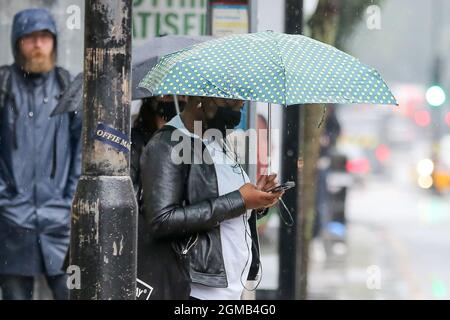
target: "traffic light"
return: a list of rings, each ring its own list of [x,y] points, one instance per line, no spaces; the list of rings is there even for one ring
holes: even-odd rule
[[[435,107],[439,107],[443,105],[446,101],[446,93],[442,86],[437,84],[434,84],[427,89],[426,94],[426,100],[429,105]]]
[[[431,79],[431,85],[427,88],[425,97],[428,104],[433,107],[441,107],[446,101],[446,92],[441,84],[441,80],[442,62],[440,58],[437,56],[434,58]]]

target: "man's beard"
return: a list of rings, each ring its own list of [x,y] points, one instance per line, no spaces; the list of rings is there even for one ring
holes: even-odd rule
[[[32,73],[43,73],[51,71],[55,65],[56,55],[54,50],[50,55],[43,54],[39,49],[32,52],[30,58],[25,58],[22,53],[19,52],[18,57],[18,62],[25,72]]]

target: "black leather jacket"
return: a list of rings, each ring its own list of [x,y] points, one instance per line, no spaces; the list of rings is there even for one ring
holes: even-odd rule
[[[154,288],[151,299],[188,299],[190,291],[190,281],[213,287],[228,287],[222,252],[220,233],[220,222],[242,215],[246,210],[239,190],[220,196],[218,194],[218,186],[214,165],[210,159],[199,164],[194,160],[200,160],[203,155],[210,156],[201,140],[186,136],[176,141],[172,141],[171,137],[175,128],[167,125],[155,133],[145,148],[141,160],[141,177],[143,192],[143,208],[139,223],[138,258],[138,278]],[[259,269],[259,245],[256,227],[256,214],[253,210],[249,223],[253,242],[252,249],[252,260],[248,280],[255,280]],[[173,152],[179,151],[181,145],[191,144],[191,164],[175,164],[171,159]],[[193,146],[196,139],[197,147]]]

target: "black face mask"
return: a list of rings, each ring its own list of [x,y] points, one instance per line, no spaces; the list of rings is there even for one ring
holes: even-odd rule
[[[166,121],[170,121],[173,117],[177,115],[176,110],[175,103],[173,102],[158,102],[156,109],[157,114],[161,117]],[[185,102],[180,101],[179,104],[180,112],[182,112],[184,108],[185,104]]]
[[[226,129],[233,129],[240,123],[241,119],[241,112],[233,110],[228,107],[223,107],[219,106],[215,115],[212,119],[206,119],[207,128],[210,129],[212,128],[217,129],[221,132],[223,137],[226,137]]]

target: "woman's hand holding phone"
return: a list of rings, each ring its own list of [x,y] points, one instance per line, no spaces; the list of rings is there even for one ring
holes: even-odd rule
[[[272,193],[264,191],[258,189],[258,187],[250,183],[245,183],[239,190],[243,198],[245,205],[247,209],[257,209],[268,208],[274,205],[278,202],[279,197],[283,195],[284,191],[276,193]]]
[[[258,189],[266,192],[273,188],[274,187],[278,184],[277,178],[277,174],[276,173],[272,173],[268,175],[260,175],[259,177],[256,185]]]

